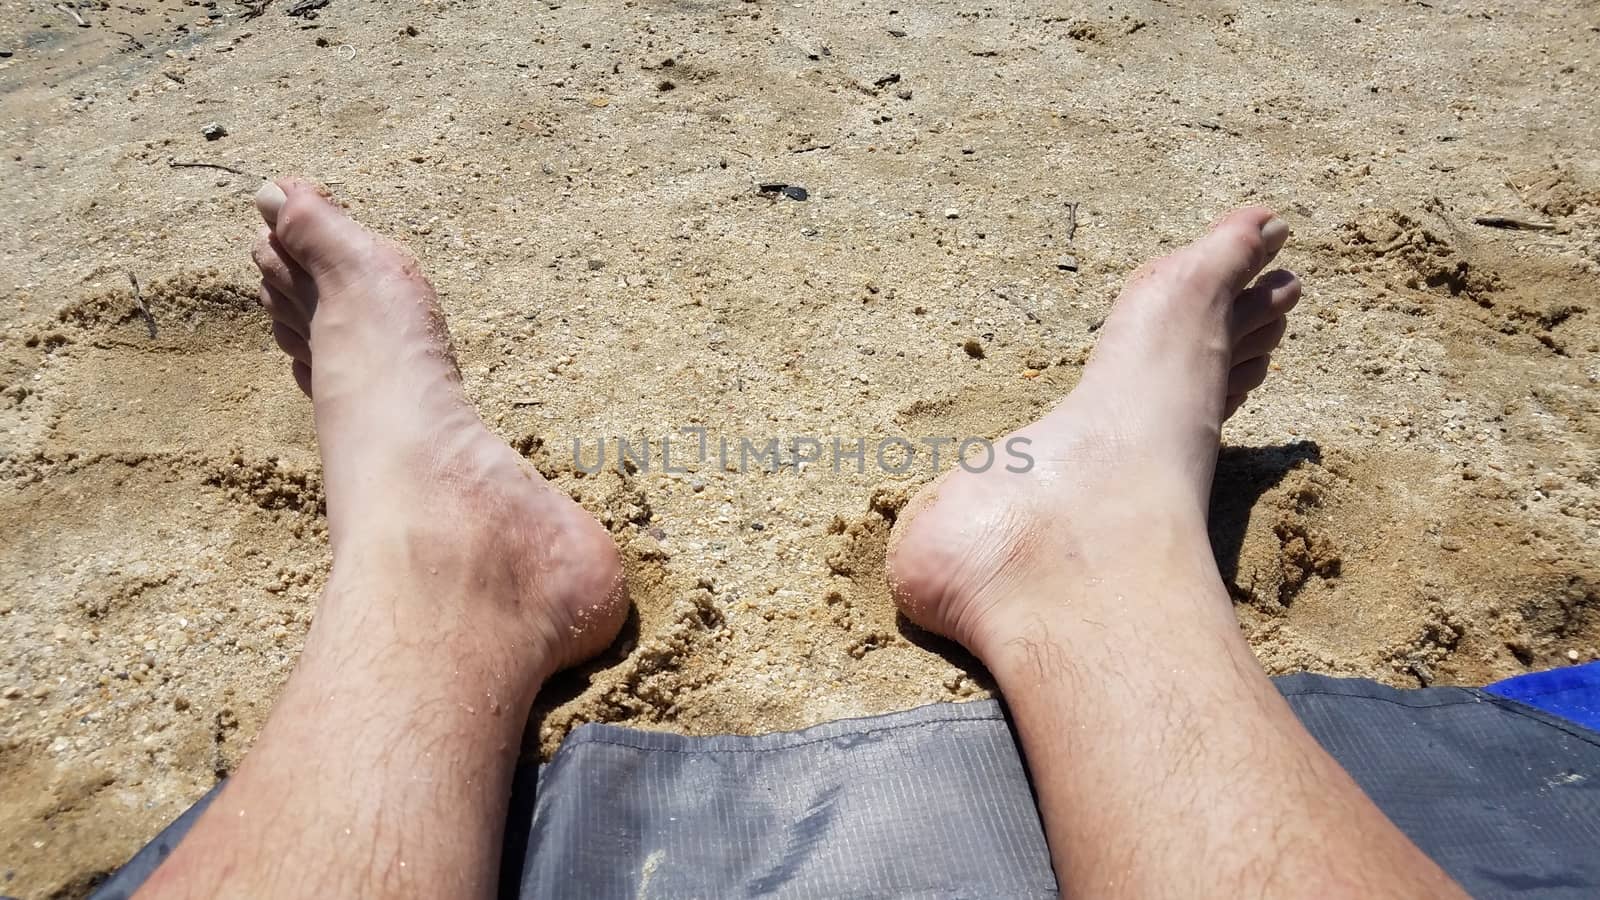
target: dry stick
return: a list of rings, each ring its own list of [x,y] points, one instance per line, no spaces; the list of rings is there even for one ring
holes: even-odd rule
[[[1066,227],[1066,244],[1071,247],[1077,228],[1078,221],[1077,214],[1079,204],[1076,200],[1068,203],[1068,219]]]
[[[261,178],[251,173],[227,165],[198,161],[188,162],[169,160],[168,164],[170,168],[204,168],[220,170],[243,176]]]
[[[57,4],[54,8],[67,14],[73,18],[77,26],[81,28],[86,28],[90,27],[90,23],[83,18],[73,9],[63,4]]]
[[[128,270],[127,274],[131,284],[135,301],[141,314],[145,320],[150,338],[154,339],[157,334],[157,328],[155,320],[144,300],[138,279],[132,270]]]
[[[1558,226],[1554,223],[1529,221],[1501,215],[1482,215],[1474,218],[1474,223],[1482,226],[1518,230],[1555,230]]]

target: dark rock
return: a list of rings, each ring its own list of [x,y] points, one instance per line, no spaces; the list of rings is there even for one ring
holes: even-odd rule
[[[803,202],[808,200],[809,195],[808,190],[801,186],[778,182],[766,182],[758,185],[758,193],[769,198],[774,198],[781,196],[793,200]]]
[[[318,11],[328,6],[332,0],[299,0],[288,7],[284,13],[288,16],[312,20],[318,18]]]

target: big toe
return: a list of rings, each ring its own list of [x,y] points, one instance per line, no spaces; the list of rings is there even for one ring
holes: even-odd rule
[[[257,205],[277,241],[300,267],[317,279],[337,276],[340,271],[347,270],[364,258],[372,242],[371,235],[352,220],[316,184],[297,178],[283,178],[257,192]],[[282,193],[281,202],[276,193]]]
[[[1232,297],[1245,290],[1252,280],[1277,254],[1289,237],[1289,227],[1272,210],[1264,207],[1246,207],[1234,211],[1223,218],[1203,237],[1189,245],[1183,252],[1190,255],[1195,266],[1221,287],[1227,297]]]

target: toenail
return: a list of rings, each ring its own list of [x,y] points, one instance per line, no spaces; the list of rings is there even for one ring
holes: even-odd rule
[[[1274,254],[1280,250],[1290,235],[1290,229],[1287,223],[1279,217],[1275,216],[1261,226],[1261,235],[1269,255]]]
[[[286,194],[275,182],[267,181],[257,192],[255,196],[255,205],[269,228],[274,228],[280,211],[287,199]]]

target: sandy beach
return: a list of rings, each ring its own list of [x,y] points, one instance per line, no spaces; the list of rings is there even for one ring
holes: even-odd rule
[[[0,684],[0,895],[79,898],[240,762],[295,662],[329,566],[312,417],[256,303],[253,194],[266,177],[296,173],[325,184],[359,221],[412,247],[442,296],[468,393],[489,425],[611,529],[623,553],[636,614],[607,656],[550,684],[537,705],[525,752],[549,755],[569,730],[592,720],[695,734],[764,732],[990,694],[976,660],[899,620],[882,576],[887,534],[910,495],[937,474],[925,452],[905,460],[896,442],[997,437],[1038,416],[1073,387],[1122,280],[1238,204],[1272,205],[1295,230],[1281,258],[1306,284],[1269,381],[1225,427],[1211,535],[1243,627],[1266,669],[1367,677],[1397,686],[1469,684],[1600,657],[1600,5],[1433,2],[1165,2],[859,5],[641,0],[228,2],[0,2]]]

